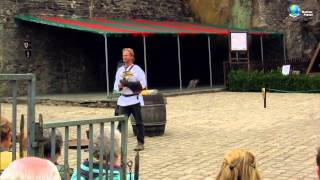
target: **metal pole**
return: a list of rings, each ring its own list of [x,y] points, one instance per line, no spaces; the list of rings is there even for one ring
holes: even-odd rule
[[[211,44],[210,37],[208,34],[208,50],[209,60],[209,64],[210,78],[210,87],[214,86],[213,85],[212,70],[212,64],[211,60],[212,62],[211,51]]]
[[[261,34],[260,38],[261,52],[261,59],[263,65],[264,63],[264,56],[263,43],[263,39]]]
[[[180,44],[180,39],[178,34],[177,38],[178,52],[178,56],[179,70],[179,80],[180,90],[182,90],[182,83],[181,68],[181,59]]]
[[[13,128],[12,132],[13,134],[12,139],[13,143],[12,148],[12,161],[16,160],[16,141],[17,143],[16,134],[17,116],[17,81],[10,81],[12,86],[12,124]]]
[[[250,71],[250,48],[249,45],[250,45],[248,40],[248,33],[247,33],[247,58],[248,58],[248,73]],[[251,36],[252,37],[252,36]],[[252,38],[251,39],[252,39]]]
[[[34,74],[30,74],[30,75],[32,78],[31,79],[28,83],[28,99],[27,101],[28,105],[27,118],[27,122],[28,136],[27,134],[28,140],[28,156],[35,156],[36,154],[35,149],[32,145],[33,142],[35,142],[35,133],[34,135],[35,129],[35,106],[36,88],[36,78]]]
[[[126,116],[122,118],[124,118],[125,119],[121,121],[121,154],[121,170],[122,168],[121,175],[121,179],[125,180],[127,175],[127,168],[126,170],[127,162],[127,154],[128,136],[128,116]]]
[[[69,166],[68,156],[69,154],[68,155],[69,147],[69,126],[66,126],[65,129],[65,139],[64,143],[65,141],[64,148],[64,164],[65,172],[68,172],[69,168],[68,170]],[[66,180],[69,173],[65,173],[65,177],[64,177]]]
[[[228,39],[228,43],[229,57],[229,61],[231,67],[231,34],[229,34]]]
[[[80,173],[81,157],[81,125],[77,125],[77,170],[76,168],[77,176],[77,180],[80,180]]]
[[[283,50],[284,62],[286,65],[286,58],[287,60],[286,53],[286,44],[285,33],[283,33]]]
[[[147,79],[148,75],[147,77],[147,63],[146,48],[146,38],[147,37],[143,36],[143,40],[144,52],[144,63],[145,69],[146,83],[146,89],[148,87],[148,83],[146,82],[148,82]]]
[[[108,47],[107,36],[105,32],[104,36],[105,42],[105,53],[106,69],[106,75],[107,91],[107,95],[109,98],[109,91],[110,93],[109,84],[109,76],[108,61]]]

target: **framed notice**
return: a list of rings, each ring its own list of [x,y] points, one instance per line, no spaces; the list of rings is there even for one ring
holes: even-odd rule
[[[290,73],[290,65],[283,65],[282,68],[282,74],[285,75],[289,75]]]
[[[248,49],[248,44],[247,33],[245,32],[232,32],[231,31],[230,36],[231,51],[247,51]]]

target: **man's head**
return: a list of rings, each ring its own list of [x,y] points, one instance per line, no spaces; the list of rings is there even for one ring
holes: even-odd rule
[[[125,48],[122,50],[122,54],[123,62],[126,64],[132,64],[135,60],[134,53],[133,49],[129,48]]]
[[[53,163],[48,160],[35,157],[27,157],[17,160],[16,160],[9,165],[4,171],[0,177],[1,180],[13,180],[11,179],[18,180],[61,180],[60,175],[56,167]]]

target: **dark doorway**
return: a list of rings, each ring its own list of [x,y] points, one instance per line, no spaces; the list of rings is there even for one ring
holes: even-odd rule
[[[213,79],[213,84],[216,85],[223,85],[224,83],[224,73],[223,62],[229,60],[229,46],[228,37],[227,35],[225,36],[212,36],[211,39],[211,43],[212,59]]]
[[[195,35],[191,36],[184,36],[180,37],[181,57],[182,79],[183,88],[187,87],[190,80],[194,79],[198,79],[199,81],[199,86],[210,86],[210,77],[209,62],[208,41],[207,36],[203,35]]]
[[[260,36],[249,35],[249,40],[248,38],[249,43],[249,47],[250,59],[251,62],[261,62],[261,57],[262,59],[261,52],[261,41]]]
[[[155,35],[153,36],[148,36],[146,40],[147,48],[147,56],[148,84],[149,88],[165,89],[172,88],[179,88],[179,70],[177,50],[177,40],[176,36],[170,35]]]

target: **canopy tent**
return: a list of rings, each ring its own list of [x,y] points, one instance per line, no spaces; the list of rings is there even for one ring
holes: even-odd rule
[[[134,35],[163,34],[209,34],[228,35],[232,31],[244,31],[250,34],[258,35],[267,34],[276,34],[276,32],[272,32],[259,29],[243,29],[232,27],[226,27],[214,25],[208,25],[192,23],[188,22],[166,21],[154,21],[138,19],[132,19],[128,20],[122,19],[89,18],[67,18],[63,17],[41,16],[28,16],[18,15],[16,19],[53,26],[78,30],[101,34],[130,34]]]
[[[260,29],[243,29],[232,27],[226,27],[208,24],[199,24],[188,22],[166,21],[154,21],[139,19],[132,19],[128,20],[122,19],[90,18],[71,18],[52,16],[39,16],[19,15],[15,18],[23,21],[58,27],[82,31],[99,34],[103,35],[105,40],[105,48],[106,70],[107,90],[108,96],[110,91],[109,82],[108,59],[108,36],[117,36],[126,35],[141,36],[143,37],[144,55],[144,61],[146,77],[148,77],[147,72],[146,38],[148,35],[159,34],[168,34],[177,35],[177,43],[178,53],[180,89],[181,91],[182,87],[181,62],[180,49],[180,41],[179,36],[186,35],[208,35],[208,50],[209,58],[208,65],[210,69],[210,86],[213,86],[212,80],[210,35],[224,35],[228,36],[231,32],[246,32],[251,35],[256,35],[261,36],[261,50],[263,54],[262,39],[262,35],[273,34],[281,34],[276,32],[265,31]]]

